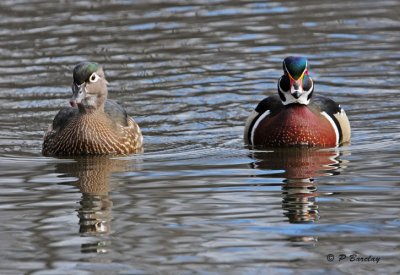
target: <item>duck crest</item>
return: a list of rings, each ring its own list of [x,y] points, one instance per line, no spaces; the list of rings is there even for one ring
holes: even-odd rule
[[[75,66],[75,67],[73,71],[73,77],[74,83],[78,84],[82,84],[83,83],[89,79],[90,75],[99,70],[101,67],[98,63],[92,62],[82,62]]]
[[[289,74],[294,80],[298,80],[302,75],[306,69],[308,65],[307,59],[303,57],[295,56],[292,56],[285,58],[283,62],[283,70],[289,73]]]

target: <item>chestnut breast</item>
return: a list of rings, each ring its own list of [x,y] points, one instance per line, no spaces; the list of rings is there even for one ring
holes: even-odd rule
[[[254,133],[254,145],[275,146],[283,146],[302,145],[309,146],[332,147],[336,146],[336,133],[330,122],[320,113],[315,111],[310,110],[308,106],[297,104],[292,104],[283,107],[279,112],[267,115],[259,124]]]

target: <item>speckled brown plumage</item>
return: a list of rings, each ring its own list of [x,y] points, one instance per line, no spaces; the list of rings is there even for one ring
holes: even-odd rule
[[[124,126],[113,121],[101,110],[95,112],[83,114],[76,112],[68,121],[64,128],[57,130],[52,129],[45,135],[42,151],[44,155],[90,155],[113,154],[127,154],[139,152],[142,147],[142,137],[141,132],[137,124],[132,118],[128,118],[128,125]]]
[[[52,124],[44,137],[42,151],[43,155],[50,156],[96,155],[115,154],[127,154],[141,152],[142,148],[143,138],[139,127],[133,119],[127,115],[125,109],[117,103],[111,100],[107,100],[107,82],[105,79],[103,69],[96,63],[88,62],[84,62],[77,65],[74,70],[73,96],[70,102],[71,106],[61,109],[54,119]]]

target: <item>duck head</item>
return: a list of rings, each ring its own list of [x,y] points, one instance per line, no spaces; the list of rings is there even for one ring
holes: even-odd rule
[[[281,77],[278,82],[278,92],[281,100],[284,105],[295,104],[300,104],[307,105],[310,101],[314,88],[313,80],[308,74],[308,62],[305,57],[293,56],[288,56],[283,61],[283,69],[284,73]]]
[[[70,105],[73,107],[78,106],[80,111],[88,111],[98,109],[104,109],[104,105],[107,98],[108,91],[107,88],[108,81],[105,79],[105,75],[102,67],[98,63],[92,62],[82,62],[75,66],[73,73],[73,80],[72,89],[73,95],[70,101]]]

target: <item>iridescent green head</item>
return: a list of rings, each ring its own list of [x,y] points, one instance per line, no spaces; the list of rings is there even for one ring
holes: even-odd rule
[[[297,56],[288,56],[290,57],[286,57],[283,61],[283,70],[289,74],[294,80],[298,80],[305,72],[308,66],[308,62],[306,58],[305,57]]]
[[[284,75],[280,79],[278,83],[278,92],[283,104],[286,105],[295,103],[307,105],[310,101],[314,88],[313,80],[311,78],[308,74],[308,62],[305,57],[297,56],[288,56],[283,61],[283,67]]]

